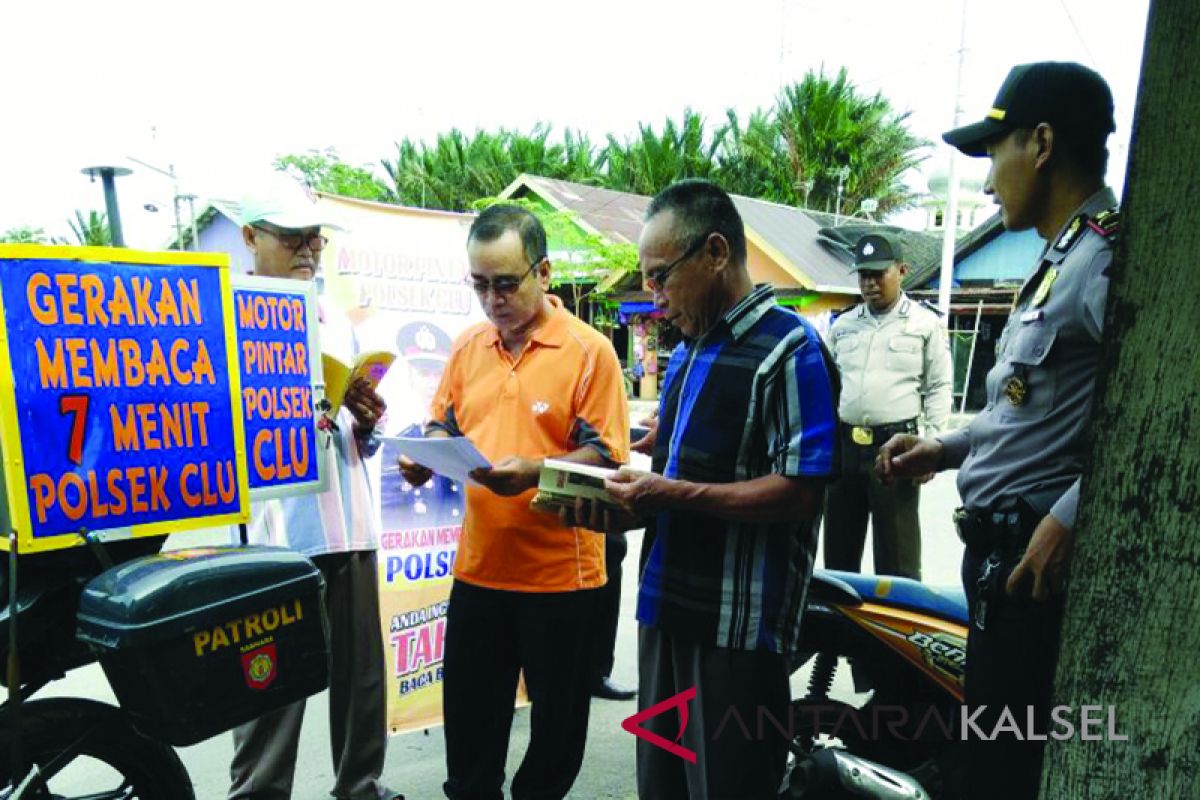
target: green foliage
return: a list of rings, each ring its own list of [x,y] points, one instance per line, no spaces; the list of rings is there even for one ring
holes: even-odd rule
[[[102,212],[91,210],[85,213],[77,209],[74,213],[74,219],[67,219],[75,241],[59,240],[55,243],[67,243],[88,246],[112,246],[111,232],[108,226],[106,215]]]
[[[43,229],[30,226],[19,226],[21,227],[11,228],[0,235],[0,243],[21,244],[45,244],[47,240]]]
[[[640,124],[638,136],[623,143],[610,134],[600,160],[603,172],[602,183],[608,188],[645,195],[653,195],[677,180],[688,178],[713,178],[715,170],[715,155],[721,143],[707,134],[703,118],[690,109],[685,109],[681,125],[668,118],[664,123],[661,134],[656,134],[649,125]]]
[[[900,180],[904,172],[920,163],[929,144],[907,130],[908,115],[895,112],[886,97],[860,94],[842,68],[833,76],[811,71],[799,82],[782,90],[773,108],[756,110],[743,120],[731,109],[723,123],[713,129],[694,111],[686,108],[680,120],[667,118],[659,129],[640,123],[637,135],[623,140],[610,133],[597,149],[586,136],[568,131],[559,142],[551,138],[551,126],[540,122],[529,134],[503,129],[496,133],[478,130],[472,136],[455,129],[439,135],[432,145],[407,139],[397,144],[396,159],[383,161],[398,203],[464,212],[478,199],[496,196],[522,172],[651,196],[682,177],[711,178],[732,193],[831,212],[839,204],[838,171],[843,170],[839,213],[852,215],[866,198],[877,200],[879,216],[910,206],[915,198]]]
[[[303,154],[289,154],[276,159],[273,165],[275,169],[300,180],[314,190],[355,198],[383,202],[395,202],[395,196],[384,182],[376,177],[366,168],[350,165],[342,162],[334,148],[327,148],[323,151],[312,149]]]
[[[384,159],[382,163],[392,182],[395,194],[400,204],[465,212],[476,200],[497,195],[522,173],[586,183],[597,183],[595,148],[585,135],[567,131],[561,143],[550,142],[551,126],[540,123],[528,134],[504,129],[495,134],[479,130],[470,136],[457,129],[438,135],[433,145],[406,139],[398,143],[395,160]]]
[[[438,135],[432,144],[407,138],[397,143],[394,158],[380,161],[388,179],[381,181],[364,168],[343,164],[332,149],[282,157],[274,165],[318,190],[418,207],[466,211],[482,198],[494,198],[523,173],[651,196],[681,178],[698,177],[714,180],[732,193],[813,209],[853,214],[865,199],[874,199],[879,217],[911,205],[915,198],[901,180],[903,173],[919,164],[929,143],[909,132],[906,113],[897,113],[881,94],[865,95],[855,88],[843,68],[831,77],[822,69],[783,89],[771,109],[758,109],[743,119],[730,109],[721,125],[711,126],[690,108],[678,120],[667,118],[659,130],[643,122],[635,136],[621,139],[610,133],[599,148],[585,135],[568,130],[558,138],[547,123],[537,123],[529,133],[513,130],[463,132],[457,128]],[[839,201],[839,170],[843,175]]]
[[[776,102],[775,118],[792,181],[782,186],[778,200],[792,204],[804,201],[800,190],[806,181],[813,181],[807,206],[832,211],[837,202],[838,169],[849,169],[842,186],[840,213],[849,214],[857,210],[863,199],[877,199],[879,215],[910,206],[915,198],[900,181],[903,173],[923,161],[920,151],[930,144],[907,131],[907,113],[897,114],[880,92],[871,97],[861,95],[850,82],[844,67],[833,77],[811,72],[799,83],[784,89]]]

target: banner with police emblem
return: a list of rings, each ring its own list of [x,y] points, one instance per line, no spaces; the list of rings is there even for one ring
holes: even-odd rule
[[[379,552],[382,622],[388,661],[388,722],[393,733],[428,727],[441,721],[441,689],[445,616],[464,507],[463,487],[438,475],[423,487],[410,487],[398,473],[396,437],[419,434],[449,355],[454,338],[468,326],[485,319],[473,293],[464,281],[468,268],[465,245],[472,215],[404,208],[323,196],[319,202],[331,204],[348,230],[331,233],[323,263],[323,297],[343,310],[352,322],[359,350],[388,350],[399,356],[378,388],[388,407],[383,425],[384,443],[374,463],[382,545]]]

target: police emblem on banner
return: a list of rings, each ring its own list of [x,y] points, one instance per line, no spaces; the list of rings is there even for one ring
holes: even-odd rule
[[[257,690],[266,690],[274,680],[277,674],[277,657],[276,646],[272,643],[243,654],[241,658],[245,680],[248,687]]]

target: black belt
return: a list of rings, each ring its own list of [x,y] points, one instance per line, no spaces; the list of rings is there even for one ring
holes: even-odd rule
[[[974,510],[959,507],[954,513],[954,522],[960,539],[971,553],[981,559],[993,553],[998,553],[1002,556],[1019,556],[1025,549],[1041,517],[1023,501],[1003,510]]]
[[[875,426],[859,426],[843,423],[845,434],[852,442],[861,446],[877,446],[883,444],[892,436],[902,433],[917,433],[917,420],[912,419]]]

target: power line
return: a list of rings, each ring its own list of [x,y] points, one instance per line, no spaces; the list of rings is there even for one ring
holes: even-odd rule
[[[1061,6],[1079,42],[1083,48],[1090,64],[1094,69],[1099,69],[1099,66],[1080,30],[1070,12],[1065,0],[1059,0]]]

